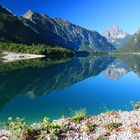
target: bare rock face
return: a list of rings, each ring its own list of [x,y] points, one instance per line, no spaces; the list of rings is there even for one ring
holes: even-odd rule
[[[27,19],[31,19],[34,14],[34,11],[30,10],[22,16],[26,17]]]
[[[105,38],[117,48],[120,48],[121,47],[127,43],[131,36],[127,33],[123,31],[117,26],[113,26],[109,28],[104,32],[101,34],[105,37],[107,37]]]

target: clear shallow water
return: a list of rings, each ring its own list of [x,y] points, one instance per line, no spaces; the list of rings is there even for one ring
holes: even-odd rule
[[[111,110],[132,110],[130,103],[130,101],[140,101],[140,81],[139,74],[140,70],[139,57],[137,56],[121,56],[120,58],[100,56],[96,57],[91,56],[84,58],[73,58],[72,60],[62,61],[57,60],[53,65],[48,66],[48,61],[46,64],[46,60],[33,60],[14,62],[5,64],[1,63],[0,66],[0,120],[7,120],[8,117],[26,117],[27,122],[38,121],[45,116],[53,119],[57,119],[63,115],[69,116],[72,110],[77,110],[81,108],[86,108],[88,114],[90,115],[99,114],[106,111]]]

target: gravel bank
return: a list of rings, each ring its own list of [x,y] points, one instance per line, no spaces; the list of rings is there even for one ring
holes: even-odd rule
[[[4,62],[10,62],[18,60],[23,60],[27,59],[40,58],[45,57],[45,55],[28,54],[18,53],[11,52],[3,52],[3,56],[4,55],[2,58],[4,59]]]
[[[124,112],[118,111],[120,112],[111,112],[103,113],[97,116],[90,117],[86,117],[78,123],[72,121],[71,118],[64,118],[54,121],[54,122],[60,126],[65,126],[61,131],[61,137],[57,138],[60,140],[140,140],[140,111],[131,111],[133,112],[123,111]],[[38,136],[40,139],[45,140],[53,140],[50,134],[47,133],[42,136]],[[14,132],[11,132],[7,130],[1,130],[0,133],[1,136],[5,136],[6,133],[7,137],[12,133],[14,134]],[[35,126],[34,127],[35,130],[40,129],[39,125]]]

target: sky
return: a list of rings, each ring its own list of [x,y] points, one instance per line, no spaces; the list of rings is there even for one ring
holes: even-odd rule
[[[41,13],[43,13],[51,17],[55,17],[64,18],[75,24],[91,30],[95,30],[101,33],[101,32],[105,31],[108,27],[115,25],[119,26],[122,29],[130,34],[134,34],[140,27],[140,0],[0,0],[0,5],[4,6],[10,10],[15,14],[19,16],[23,14],[29,10],[32,10]]]

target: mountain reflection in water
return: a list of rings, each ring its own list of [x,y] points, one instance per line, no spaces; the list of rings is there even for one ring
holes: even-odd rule
[[[26,117],[30,116],[33,110],[36,110],[36,113],[40,113],[35,109],[40,109],[44,107],[45,109],[45,104],[39,105],[41,103],[46,102],[50,98],[55,100],[58,109],[62,111],[64,114],[68,114],[68,108],[78,108],[83,107],[87,108],[87,112],[89,110],[89,114],[94,114],[94,112],[90,111],[93,107],[88,107],[92,105],[91,104],[86,107],[84,105],[84,100],[83,103],[74,100],[73,97],[69,95],[69,101],[71,97],[71,102],[72,106],[68,106],[65,101],[66,95],[60,98],[61,95],[59,93],[63,92],[63,91],[69,94],[74,94],[74,92],[78,92],[79,96],[75,97],[80,100],[85,97],[81,90],[85,88],[87,93],[93,92],[94,93],[92,96],[99,101],[102,97],[103,99],[108,100],[102,95],[97,93],[101,93],[96,88],[100,87],[102,88],[104,84],[108,84],[104,82],[107,81],[112,84],[113,80],[119,81],[124,76],[128,74],[132,71],[139,76],[140,72],[140,64],[139,57],[133,55],[128,57],[126,56],[119,56],[119,58],[108,56],[91,56],[78,58],[66,59],[68,60],[56,59],[55,60],[49,59],[46,60],[42,59],[28,60],[20,61],[9,63],[0,63],[0,108],[2,115],[2,120],[11,115],[15,115],[23,116],[23,112]],[[109,108],[104,102],[95,104],[96,108],[95,114],[104,111]],[[47,103],[46,111],[49,116],[52,117],[53,111],[57,111],[52,107],[51,111],[51,104],[49,100]],[[94,78],[94,84],[99,86],[92,90],[88,87],[91,83]],[[113,94],[114,91],[112,89],[114,85],[108,89],[109,85],[107,85],[105,90],[106,94],[111,89]],[[26,104],[21,107],[21,113],[18,108],[17,110],[15,105],[19,105],[21,103]],[[44,109],[38,116],[31,119],[35,120],[40,116],[44,115]],[[100,84],[98,79],[105,79],[105,77],[109,77],[105,80],[100,80]],[[72,88],[73,93],[69,93],[71,88]],[[37,100],[38,97],[39,101],[35,103],[34,100]],[[30,100],[32,100],[34,106],[32,106]],[[58,114],[55,114],[54,118],[57,118]],[[97,95],[100,95],[100,98],[93,95]],[[117,81],[115,86],[118,86]],[[62,99],[61,103],[57,100],[61,100]],[[50,108],[48,113],[47,108]],[[54,92],[55,97],[52,96]],[[121,101],[120,106],[123,105]],[[112,110],[116,108],[111,107]],[[55,95],[56,91],[58,95]],[[77,90],[77,85],[79,85]],[[126,94],[125,92],[121,94]],[[132,97],[128,99],[133,99]],[[119,102],[117,106],[119,107]],[[91,81],[88,79],[92,79]],[[65,108],[63,111],[63,107]],[[47,94],[52,93],[49,95]],[[140,89],[140,83],[139,86]],[[124,105],[125,107],[125,101]]]

